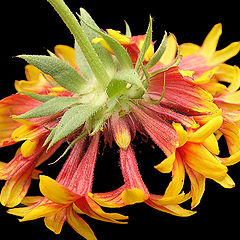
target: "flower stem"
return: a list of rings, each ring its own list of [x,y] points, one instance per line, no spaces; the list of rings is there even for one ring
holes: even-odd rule
[[[54,8],[59,15],[62,19],[73,35],[81,49],[88,63],[94,74],[100,85],[104,90],[108,84],[109,80],[110,80],[108,75],[104,68],[103,64],[97,54],[94,50],[87,36],[83,30],[75,16],[73,14],[63,0],[47,0]]]

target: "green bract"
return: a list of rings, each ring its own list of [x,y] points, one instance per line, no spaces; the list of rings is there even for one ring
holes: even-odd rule
[[[91,17],[84,9],[80,8],[80,23],[62,1],[48,0],[59,14],[75,38],[75,57],[80,72],[58,58],[52,53],[48,56],[20,55],[19,57],[24,59],[29,63],[40,69],[45,77],[55,87],[61,87],[70,92],[69,96],[55,96],[41,95],[34,93],[22,93],[43,103],[36,108],[14,118],[19,119],[26,119],[43,117],[58,113],[63,114],[57,125],[52,130],[45,142],[50,147],[65,137],[67,137],[81,129],[82,133],[80,137],[87,133],[91,135],[95,134],[106,120],[111,117],[114,112],[118,112],[121,116],[128,113],[129,109],[129,102],[142,98],[144,94],[147,96],[147,89],[149,82],[150,75],[147,71],[158,62],[166,48],[167,34],[165,33],[161,44],[146,66],[143,64],[145,54],[151,43],[152,37],[152,21],[151,16],[149,23],[144,42],[140,53],[134,66],[126,49],[115,39],[104,32],[99,28]],[[104,39],[112,50],[113,54],[111,54],[100,44],[92,44],[91,41],[96,37]],[[131,30],[126,22],[126,36],[131,38]],[[159,103],[163,96],[157,101],[152,103]],[[48,78],[49,75],[54,81]],[[178,64],[178,60],[173,64]]]

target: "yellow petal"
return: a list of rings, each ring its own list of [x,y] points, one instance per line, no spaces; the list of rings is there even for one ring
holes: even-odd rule
[[[91,213],[87,216],[89,216],[99,220],[109,222],[121,224],[127,224],[127,222],[121,221],[116,221],[119,220],[127,220],[128,218],[128,216],[125,216],[121,214],[115,213],[110,213],[104,212],[100,206],[90,199],[87,199],[87,202],[90,208],[91,209],[86,209],[86,211],[85,213],[87,214],[86,212]]]
[[[222,111],[221,109],[217,109],[219,110],[213,114],[209,115],[203,115],[195,116],[194,119],[199,123],[202,125],[205,124],[211,120],[219,116],[222,116]]]
[[[172,171],[174,160],[175,162],[175,151],[173,154],[168,157],[159,164],[154,167],[159,171],[163,173],[170,173]]]
[[[76,59],[75,56],[75,52],[73,48],[65,45],[56,45],[54,49],[56,56],[62,60],[63,61],[75,68],[77,67]]]
[[[227,174],[221,179],[217,180],[215,180],[215,181],[225,188],[231,188],[235,187],[235,184],[231,177]]]
[[[184,182],[185,176],[185,171],[183,163],[181,158],[178,152],[176,154],[176,158],[173,166],[172,175],[172,180],[169,184],[165,192],[164,197],[168,197],[177,196],[182,190]]]
[[[25,119],[14,119],[14,117],[18,116],[16,115],[11,115],[11,118],[15,121],[25,125],[29,125],[32,126],[35,125],[31,122]]]
[[[67,90],[62,87],[52,87],[54,88],[50,88],[48,89],[52,92],[59,93],[61,93]]]
[[[37,93],[42,91],[46,90],[47,87],[50,87],[50,85],[44,76],[43,76],[41,71],[37,68],[32,65],[27,65],[25,68],[25,73],[27,80],[15,81],[15,87],[18,92],[24,91]]]
[[[239,126],[233,122],[224,121],[224,122],[221,128],[221,132],[222,132],[226,140],[228,147],[229,152],[231,155],[234,154],[239,151],[240,147],[240,137]]]
[[[63,225],[66,219],[66,209],[63,209],[50,216],[45,217],[44,220],[46,227],[52,231],[56,234],[60,234]]]
[[[107,50],[111,53],[113,54],[113,52],[111,48],[108,44],[103,38],[97,38],[99,37],[95,38],[91,41],[91,42],[95,44],[99,43]]]
[[[198,52],[200,48],[198,45],[191,43],[186,43],[182,44],[178,47],[180,47],[180,52],[183,57],[186,57],[194,54]]]
[[[220,24],[216,24],[209,33],[205,39],[202,45],[201,50],[201,54],[202,54],[208,57],[212,55],[215,51],[218,43],[219,37],[221,36],[222,32],[222,25]]]
[[[187,217],[192,215],[196,213],[196,212],[188,210],[187,210],[183,208],[178,205],[160,205],[155,201],[151,200],[147,200],[146,203],[150,206],[160,211],[168,213],[176,216],[183,217]]]
[[[62,185],[58,183],[54,180],[47,176],[41,175],[40,177],[40,181],[39,185],[41,193],[50,200],[56,203],[61,204],[69,204],[75,201],[79,196],[66,188]]]
[[[97,240],[97,239],[94,234],[92,230],[86,222],[73,211],[72,207],[69,207],[67,211],[67,220],[68,222],[75,231],[88,240]]]
[[[178,70],[184,78],[185,77],[188,76],[186,77],[191,77],[192,78],[195,72],[194,71],[182,70],[180,69]]]
[[[39,202],[44,198],[41,196],[27,196],[29,197],[25,197],[22,201],[21,204],[28,206],[30,206]]]
[[[23,125],[14,130],[11,136],[13,140],[17,142],[19,141],[26,140],[30,140],[36,138],[38,135],[38,128],[34,126],[30,125]]]
[[[167,44],[166,49],[162,56],[160,60],[160,62],[167,66],[168,65],[172,63],[175,58],[177,50],[177,42],[175,36],[172,34],[170,34],[167,39]]]
[[[154,54],[154,48],[153,44],[150,44],[150,45],[147,50],[144,56],[144,59],[147,61],[149,61]],[[140,41],[138,45],[139,50],[141,51],[142,48],[144,43],[144,39]]]
[[[34,165],[27,165],[30,167],[24,169],[25,171],[21,169],[16,173],[11,176],[6,182],[1,192],[0,200],[2,204],[3,205],[9,207],[14,207],[21,203],[27,192],[30,184],[31,178],[31,174],[33,170]]]
[[[190,168],[208,178],[215,180],[219,180],[223,178],[226,174],[228,170],[227,167],[222,164],[218,158],[217,158],[204,147],[203,144],[196,143],[192,143],[188,142],[184,146],[180,151],[181,151],[181,156],[184,161]]]
[[[145,201],[148,197],[142,190],[137,188],[132,188],[134,189],[127,189],[122,192],[121,196],[123,200],[126,204],[131,205],[136,203],[140,203]]]
[[[224,158],[220,159],[225,166],[230,166],[235,164],[239,162],[240,160],[240,151],[237,152],[233,154],[229,157],[228,158]]]
[[[203,143],[204,146],[212,153],[216,155],[218,155],[220,152],[217,139],[216,138],[214,134],[212,134],[208,137],[207,137]]]
[[[23,156],[23,157],[27,157],[31,155],[35,150],[37,148],[38,144],[39,141],[37,140],[33,141],[29,140],[26,140],[21,146],[21,152]]]
[[[34,208],[24,216],[24,218],[20,220],[21,222],[33,220],[44,217],[50,216],[56,213],[61,210],[64,206],[62,205],[57,206],[52,204],[42,204],[44,205],[40,205]]]
[[[228,86],[228,90],[232,92],[235,91],[237,91],[240,87],[240,71],[239,67],[235,66],[234,67],[234,78],[233,76],[231,84]]]
[[[154,199],[155,203],[156,203],[160,205],[170,205],[179,204],[185,201],[186,196],[185,193],[181,193],[181,194],[174,196],[169,196],[171,197],[164,196],[161,198],[155,201]]]
[[[179,147],[183,146],[187,141],[188,139],[188,133],[184,130],[183,126],[179,123],[174,123],[172,124],[178,135],[179,141]]]
[[[207,65],[216,65],[222,63],[236,55],[240,50],[240,42],[233,42],[228,46],[221,50],[215,52],[212,57],[207,60]]]
[[[220,64],[217,71],[216,70],[215,77],[218,81],[230,83],[230,84],[228,87],[228,91],[233,92],[238,90],[240,86],[240,71],[239,67],[235,66],[233,66],[226,64]]]
[[[117,144],[120,148],[127,149],[131,141],[131,136],[129,131],[127,130],[129,129],[125,129],[121,128],[123,129],[116,129],[115,134],[115,140]]]
[[[8,210],[7,213],[17,216],[22,217],[26,216],[31,210],[32,212],[33,207],[31,206],[27,206],[29,207],[19,207],[13,208]]]
[[[197,130],[197,131],[190,135],[188,141],[193,142],[195,142],[200,143],[205,141],[209,136],[220,128],[223,122],[223,120],[222,116],[218,116],[212,119],[204,125]]]
[[[216,67],[212,69],[208,71],[207,71],[200,76],[196,79],[195,80],[194,82],[197,84],[201,84],[208,83],[211,79],[218,69],[218,67]]]
[[[224,96],[224,100],[226,103],[233,104],[240,104],[240,91],[235,91],[237,92],[232,92],[227,94]]]
[[[118,31],[111,29],[107,29],[108,34],[119,42],[124,45],[130,44],[130,39],[127,37],[121,34],[120,35],[120,31]]]
[[[195,171],[186,165],[185,168],[189,177],[191,184],[191,192],[192,198],[191,207],[192,209],[196,207],[199,204],[205,190],[205,182],[206,178],[201,174]]]

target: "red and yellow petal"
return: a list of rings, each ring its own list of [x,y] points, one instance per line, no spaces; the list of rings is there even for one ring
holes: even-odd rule
[[[124,190],[126,188],[124,185],[119,188],[113,191],[108,192],[104,193],[93,193],[95,194],[89,193],[88,196],[101,206],[103,207],[114,208],[119,208],[125,206],[126,206],[126,204],[123,200],[121,194]]]
[[[11,136],[14,131],[21,126],[21,123],[20,123],[16,121],[11,118],[12,115],[19,115],[24,113],[40,105],[41,103],[29,97],[24,95],[20,95],[16,94],[17,95],[12,95],[1,100],[0,103],[0,145],[1,147],[16,143],[15,142]]]
[[[1,194],[0,200],[2,204],[3,205],[9,207],[13,207],[19,204],[25,196],[27,192],[31,182],[31,176],[36,163],[32,162],[27,162],[27,161],[22,164],[22,166],[19,166],[19,169],[15,171],[13,175],[9,178],[2,189]]]

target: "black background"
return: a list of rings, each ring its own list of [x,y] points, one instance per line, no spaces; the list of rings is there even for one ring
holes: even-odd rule
[[[197,1],[187,2],[183,1],[88,1],[65,0],[73,12],[78,12],[80,7],[86,8],[102,29],[111,28],[123,31],[125,29],[123,20],[126,20],[132,29],[133,35],[145,34],[150,13],[154,20],[153,39],[160,41],[165,30],[175,34],[180,44],[184,42],[193,42],[200,45],[207,34],[214,24],[221,22],[223,26],[223,33],[219,43],[219,49],[232,42],[240,40],[238,5],[228,1],[209,2]],[[240,178],[240,166],[236,165],[229,168],[229,173],[237,184],[234,189],[225,189],[208,179],[204,196],[200,204],[196,209],[198,213],[188,218],[178,218],[155,210],[143,204],[127,207],[118,211],[131,217],[128,225],[116,225],[85,218],[92,228],[99,240],[118,239],[158,239],[176,236],[189,238],[196,237],[218,237],[226,233],[231,237],[235,236],[239,231],[238,219],[240,212]],[[56,44],[64,44],[73,46],[73,38],[52,8],[45,0],[27,0],[23,1],[13,1],[1,2],[1,84],[0,93],[2,98],[15,93],[13,85],[15,79],[19,80],[25,79],[24,70],[25,62],[13,57],[19,54],[46,54],[46,49],[52,50]],[[19,238],[31,239],[40,238],[48,240],[58,239],[82,239],[65,223],[61,235],[55,235],[44,226],[43,219],[31,222],[19,223],[16,217],[6,214],[6,208],[0,206],[0,218],[1,234],[7,234],[8,239],[14,239],[16,232]],[[141,143],[139,147],[135,148],[139,163],[139,167],[146,183],[150,190],[162,194],[170,177],[164,178],[152,168],[163,158],[151,148],[151,144]],[[113,153],[109,149],[104,160],[100,156],[97,164],[94,187],[100,191],[119,186],[121,177],[117,163],[118,155]],[[60,169],[61,163],[50,166],[45,165],[43,169],[45,174],[55,177]],[[14,155],[14,148],[10,147],[1,150],[1,161],[8,162]],[[229,63],[239,65],[239,56],[232,59]],[[33,186],[37,188],[37,182],[33,181]],[[135,145],[140,140],[136,138]]]

